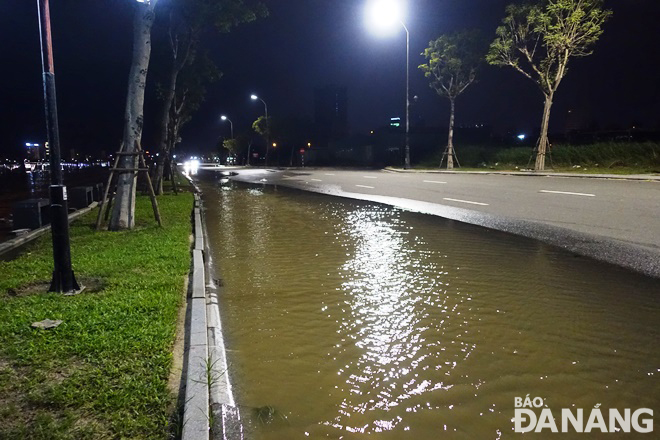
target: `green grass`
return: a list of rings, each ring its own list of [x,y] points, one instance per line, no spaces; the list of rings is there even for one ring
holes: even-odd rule
[[[586,145],[557,145],[553,147],[550,155],[546,159],[546,171],[589,173],[624,174],[635,174],[660,173],[660,144],[651,142],[638,143],[630,142],[602,142]],[[497,148],[482,146],[462,146],[458,145],[456,151],[463,170],[512,170],[534,167],[534,158],[530,161],[532,154],[532,147]],[[439,163],[442,152],[437,152],[419,164],[419,168],[437,168]]]
[[[167,195],[158,198],[164,225],[162,229],[155,225],[148,197],[138,197],[136,216],[138,223],[133,231],[115,232],[93,231],[96,211],[71,224],[71,242],[73,266],[78,280],[98,286],[73,297],[44,292],[39,286],[50,281],[52,266],[50,236],[43,237],[18,259],[0,263],[0,432],[1,439],[148,439],[164,439],[170,436],[170,418],[174,410],[175,397],[167,390],[178,312],[185,299],[185,280],[189,271],[192,194],[185,192],[177,196]],[[31,329],[30,323],[48,318],[64,321],[58,328],[46,331]]]

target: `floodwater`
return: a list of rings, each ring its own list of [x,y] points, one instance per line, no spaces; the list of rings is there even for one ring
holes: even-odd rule
[[[260,440],[321,439],[464,439],[549,438],[548,428],[541,434],[514,434],[514,398],[542,397],[559,419],[561,408],[585,408],[585,425],[590,412],[598,404],[606,416],[608,408],[649,408],[655,411],[660,407],[660,282],[530,240],[385,206],[278,188],[245,186],[225,181],[204,185],[207,228],[223,287],[221,310],[233,385],[249,438]],[[597,428],[593,434],[568,434],[559,438],[604,438]],[[622,438],[650,438],[633,432]]]

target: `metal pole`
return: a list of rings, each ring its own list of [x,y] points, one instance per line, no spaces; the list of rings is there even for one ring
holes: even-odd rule
[[[266,126],[266,155],[265,159],[266,163],[266,166],[268,166],[268,155],[270,144],[270,132],[269,127],[268,110],[266,102],[263,99],[259,98],[263,103],[265,108]]]
[[[410,116],[409,112],[410,110],[409,87],[409,74],[410,42],[410,34],[408,29],[402,21],[401,23],[406,32],[406,122],[405,145],[405,154],[404,169],[408,169],[411,168],[410,157]]]
[[[56,98],[56,94],[49,6],[49,0],[37,0],[39,16],[45,110],[47,130],[47,136],[50,147],[50,160],[51,182],[50,189],[51,211],[51,225],[54,265],[53,275],[49,291],[56,292],[71,292],[81,290],[76,280],[72,268],[71,262],[69,232],[67,195],[62,176]]]
[[[227,120],[230,122],[230,126],[231,138],[234,139],[233,122],[229,119]]]

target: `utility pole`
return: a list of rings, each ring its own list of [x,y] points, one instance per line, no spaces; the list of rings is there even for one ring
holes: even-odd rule
[[[50,20],[49,0],[37,0],[39,15],[43,80],[47,136],[50,148],[50,161],[51,183],[50,187],[51,215],[51,225],[54,265],[53,275],[49,291],[54,292],[72,292],[80,290],[72,269],[70,250],[67,193],[63,181],[58,125],[55,81]]]

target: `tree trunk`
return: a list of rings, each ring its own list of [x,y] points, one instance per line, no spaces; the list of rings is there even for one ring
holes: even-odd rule
[[[179,73],[182,67],[175,56],[173,62],[168,85],[163,101],[162,115],[160,123],[160,127],[159,150],[160,154],[157,162],[156,177],[156,192],[159,196],[163,191],[163,186],[162,184],[164,172],[165,158],[169,156],[169,151],[167,139],[168,135],[168,128],[170,120],[170,112],[176,92],[176,84]]]
[[[450,117],[448,134],[447,157],[447,169],[454,169],[454,149],[453,140],[455,117],[455,100],[450,98]]]
[[[543,171],[545,168],[545,159],[547,151],[549,147],[548,133],[549,129],[549,121],[552,104],[553,94],[546,94],[540,137],[538,143],[537,157],[535,163],[535,171]]]
[[[152,0],[148,3],[137,2],[134,20],[133,39],[133,58],[129,76],[127,99],[125,111],[125,123],[123,141],[126,152],[135,152],[136,144],[140,142],[143,126],[143,111],[146,80],[151,50],[151,29],[155,18],[154,10],[157,0]],[[137,173],[121,173],[118,179],[117,192],[109,225],[110,230],[132,229],[135,223],[134,219],[137,175]],[[138,161],[136,156],[124,156],[121,161],[120,168],[137,168]]]
[[[161,148],[159,154],[156,164],[155,176],[154,177],[154,190],[156,195],[163,195],[163,186],[164,176],[165,162],[166,164],[164,153],[165,149]]]

